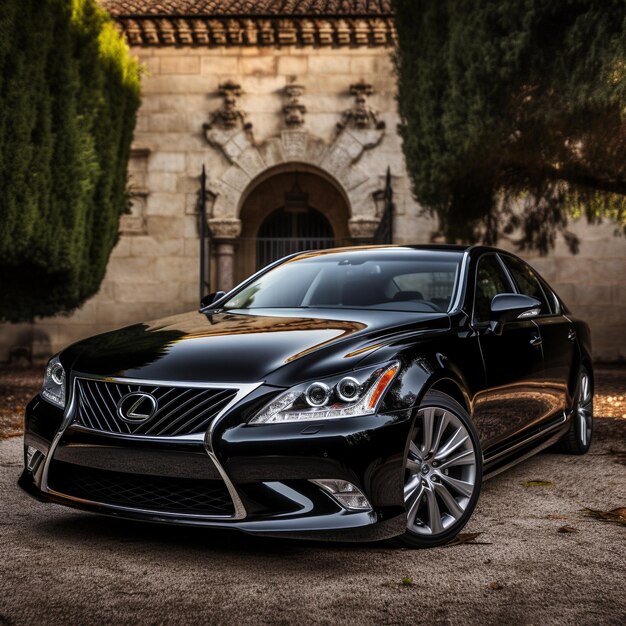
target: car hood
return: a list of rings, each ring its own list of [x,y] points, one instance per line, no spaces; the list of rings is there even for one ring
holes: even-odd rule
[[[66,356],[75,372],[159,381],[218,382],[272,382],[272,373],[287,368],[318,376],[351,369],[362,359],[400,334],[444,330],[450,326],[447,314],[427,314],[411,312],[324,309],[272,310],[265,309],[261,312],[243,311],[220,312],[210,315],[196,312],[179,315],[148,323],[137,324],[90,338],[73,345]],[[288,377],[298,379],[298,373],[294,372]]]

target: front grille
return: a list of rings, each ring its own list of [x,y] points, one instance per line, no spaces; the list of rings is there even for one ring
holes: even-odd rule
[[[204,432],[211,422],[228,403],[232,401],[238,390],[231,388],[192,388],[133,383],[133,384],[78,378],[77,383],[78,405],[75,423],[93,430],[115,433],[158,437],[187,435]],[[118,404],[128,393],[144,392],[153,396],[156,401],[156,410],[152,416],[142,421],[124,421],[118,413]]]
[[[219,480],[208,480],[138,475],[90,468],[53,460],[49,473],[49,485],[53,490],[63,494],[99,503],[152,511],[226,517],[234,516],[234,509],[231,497],[224,483]]]

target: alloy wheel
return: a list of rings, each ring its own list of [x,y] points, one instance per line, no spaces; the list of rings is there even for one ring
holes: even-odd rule
[[[578,389],[575,410],[575,415],[578,420],[578,432],[582,446],[586,447],[591,438],[593,414],[593,400],[589,375],[584,369],[580,372]]]
[[[407,457],[404,496],[407,513],[407,527],[410,532],[420,535],[434,536],[444,532],[461,519],[468,506],[476,487],[477,477],[477,466],[476,451],[469,432],[461,419],[450,410],[433,406],[426,406],[419,410]]]

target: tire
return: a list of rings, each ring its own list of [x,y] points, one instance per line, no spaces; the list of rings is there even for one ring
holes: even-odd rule
[[[581,366],[578,373],[575,391],[574,391],[572,407],[570,409],[570,423],[569,428],[557,445],[557,450],[565,454],[580,455],[587,453],[591,443],[593,428],[593,391],[590,373],[586,367]]]
[[[482,455],[478,435],[470,417],[464,408],[450,396],[438,391],[430,391],[425,396],[419,408],[407,447],[404,475],[405,504],[407,508],[407,531],[397,539],[405,547],[426,548],[445,544],[454,538],[467,523],[477,503],[481,489],[482,473]]]

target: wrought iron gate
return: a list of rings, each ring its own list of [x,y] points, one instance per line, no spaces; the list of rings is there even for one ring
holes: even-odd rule
[[[264,221],[260,227],[256,241],[256,263],[258,269],[286,255],[305,250],[330,248],[335,245],[335,239],[331,225],[322,213],[310,207],[302,210],[286,210],[284,206],[269,215]]]

